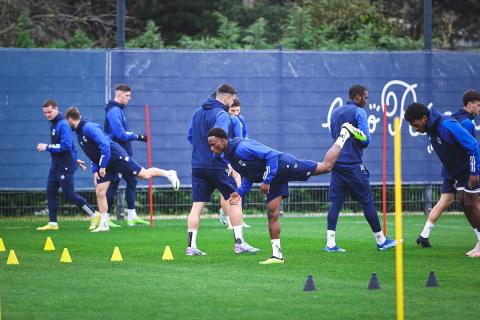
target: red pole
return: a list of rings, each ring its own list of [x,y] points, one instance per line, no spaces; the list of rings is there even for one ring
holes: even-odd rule
[[[382,169],[383,183],[382,187],[383,217],[383,232],[386,237],[386,212],[387,208],[386,197],[386,157],[387,135],[387,115],[386,117],[387,110],[387,106],[385,103],[384,107],[383,122],[383,154]]]
[[[145,108],[146,116],[146,127],[148,155],[148,168],[152,167],[151,154],[151,142],[150,129],[149,112],[149,108],[147,103]],[[153,227],[153,197],[152,182],[152,178],[150,178],[149,181],[149,198],[150,220],[150,226]]]

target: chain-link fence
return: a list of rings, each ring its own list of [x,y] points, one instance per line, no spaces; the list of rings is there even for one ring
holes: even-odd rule
[[[21,217],[48,216],[47,202],[44,190],[35,190],[33,191],[0,191],[0,217]],[[282,210],[287,213],[324,213],[328,211],[329,204],[328,199],[328,186],[292,185],[290,189],[290,197],[284,200]],[[154,188],[153,193],[153,207],[154,215],[173,215],[188,214],[191,207],[191,189],[187,187],[176,191],[165,188]],[[404,185],[402,189],[403,207],[404,212],[426,212],[435,204],[440,195],[440,185]],[[263,196],[258,189],[254,189],[247,195],[244,214],[264,213],[266,209]],[[58,197],[59,209],[59,215],[73,218],[83,214],[75,205],[65,202],[63,195],[59,193]],[[137,213],[142,214],[149,214],[149,193],[147,188],[138,188],[137,193]],[[120,189],[117,194],[114,208],[111,213],[121,217],[124,213],[125,206],[124,199],[124,190]],[[361,213],[362,209],[360,204],[348,197],[341,211],[346,212]],[[382,186],[373,185],[372,188],[373,196],[377,210],[382,213]],[[206,208],[206,213],[217,213],[220,207],[219,202],[219,193],[215,192],[212,197],[212,201]],[[387,212],[394,212],[394,187],[390,184],[387,188]],[[83,190],[78,192],[90,203],[96,207],[96,199],[94,190]],[[460,210],[456,202],[448,210],[455,211]]]

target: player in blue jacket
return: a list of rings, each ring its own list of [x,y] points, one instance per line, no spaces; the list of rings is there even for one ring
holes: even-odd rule
[[[109,101],[105,109],[105,115],[104,130],[112,140],[122,146],[132,158],[133,152],[131,141],[138,141],[147,142],[147,136],[144,134],[139,134],[129,131],[125,110],[131,98],[131,88],[126,84],[118,84],[115,88],[115,95],[114,99]],[[137,181],[134,176],[121,176],[126,182],[125,196],[127,204],[127,222],[128,226],[136,226],[149,225],[149,222],[142,220],[137,216],[136,207],[136,191]],[[121,178],[111,182],[107,194],[109,209],[111,211],[113,207],[114,197],[118,188]],[[173,176],[177,174],[172,170],[169,174]]]
[[[339,214],[347,193],[350,193],[353,199],[359,202],[362,206],[365,217],[370,226],[375,238],[378,250],[387,250],[396,246],[396,240],[386,238],[382,232],[379,220],[372,196],[369,177],[369,172],[363,162],[363,150],[369,145],[371,138],[368,126],[366,113],[364,109],[368,99],[368,92],[366,88],[360,85],[355,85],[349,88],[349,101],[344,105],[332,111],[330,129],[333,140],[337,139],[343,123],[347,122],[363,131],[367,137],[365,141],[360,141],[352,139],[347,141],[332,171],[331,176],[329,190],[329,197],[330,205],[327,217],[328,224],[327,229],[327,243],[324,250],[327,252],[345,252],[345,250],[336,245],[335,236],[337,223]]]
[[[442,174],[443,181],[440,199],[431,210],[424,227],[416,242],[419,246],[427,248],[431,247],[429,239],[430,233],[434,225],[441,215],[455,199],[455,179],[450,176],[442,166]],[[476,138],[475,126],[473,122],[474,118],[480,111],[480,92],[473,90],[467,90],[463,96],[463,108],[456,110],[450,116],[455,119],[475,138]],[[479,230],[473,229],[479,239],[480,239]]]
[[[208,131],[208,141],[212,152],[222,159],[221,155],[242,177],[242,184],[230,196],[230,202],[234,204],[246,195],[251,188],[253,183],[260,183],[260,189],[264,193],[268,211],[269,228],[273,254],[271,258],[261,262],[261,264],[283,264],[284,260],[280,242],[280,224],[278,218],[282,199],[289,195],[288,181],[306,181],[312,176],[326,173],[330,171],[339,155],[342,148],[351,134],[360,139],[366,139],[365,135],[348,123],[344,124],[334,145],[328,151],[323,162],[318,162],[307,160],[299,160],[290,154],[277,151],[252,139],[235,138],[230,141],[226,132],[221,128],[214,128]]]
[[[89,215],[91,220],[90,229],[94,229],[98,223],[99,215],[86,200],[75,192],[74,187],[74,174],[79,164],[84,171],[85,167],[83,160],[77,159],[77,154],[73,140],[73,135],[72,130],[60,112],[56,101],[52,100],[46,100],[43,105],[43,112],[45,116],[50,122],[50,132],[51,144],[39,143],[36,149],[41,152],[50,152],[52,160],[47,183],[47,199],[49,214],[49,224],[36,228],[41,231],[50,230],[58,230],[57,214],[58,206],[56,198],[59,188],[62,188],[66,200],[73,202],[81,209]]]
[[[188,218],[188,244],[186,250],[186,256],[201,255],[205,255],[205,253],[197,248],[196,239],[200,223],[200,217],[204,207],[205,203],[210,201],[211,194],[217,188],[227,201],[235,189],[228,177],[226,164],[212,154],[207,139],[207,133],[211,128],[219,127],[228,132],[229,121],[228,108],[232,106],[233,102],[236,97],[237,93],[236,89],[230,85],[226,84],[222,84],[216,89],[215,98],[207,99],[194,113],[188,128],[187,137],[193,148],[192,153],[192,208]],[[238,254],[254,254],[260,250],[251,246],[244,240],[243,233],[243,221],[241,204],[236,205],[230,205],[227,210],[233,227],[234,237],[234,252]]]
[[[237,96],[234,100],[232,106],[228,110],[230,117],[229,129],[228,134],[230,140],[236,137],[248,138],[248,131],[245,120],[240,114],[241,103]],[[227,225],[228,229],[233,229],[228,216],[223,209],[228,205],[227,201],[223,197],[221,194],[220,199],[220,203],[221,205],[219,217],[222,224]],[[231,183],[235,186],[239,186],[241,183],[241,178],[239,174],[233,170],[229,171]],[[245,207],[245,198],[242,198],[242,209],[246,208]],[[251,227],[243,221],[243,227],[246,228]]]
[[[479,178],[480,168],[480,155],[477,141],[459,122],[452,118],[441,114],[433,108],[429,110],[427,107],[419,103],[414,103],[408,106],[404,116],[411,126],[418,132],[427,134],[434,150],[441,161],[447,173],[456,180],[456,189],[459,201],[469,222],[473,228],[477,230],[477,243],[475,247],[466,254],[471,257],[480,257],[480,200],[479,196],[480,192]]]
[[[109,220],[107,196],[106,195],[110,182],[118,178],[118,174],[122,174],[122,176],[132,176],[147,180],[153,177],[166,176],[170,181],[176,190],[180,184],[176,176],[170,175],[168,171],[153,167],[146,169],[142,167],[118,144],[105,135],[100,125],[89,121],[83,120],[79,111],[76,107],[70,107],[66,112],[65,116],[70,126],[75,130],[79,144],[85,153],[92,162],[92,171],[94,174],[94,181],[96,188],[97,203],[100,213],[100,224],[91,232],[100,232],[109,231]]]

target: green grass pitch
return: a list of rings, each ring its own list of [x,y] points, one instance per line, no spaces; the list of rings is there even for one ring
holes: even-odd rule
[[[340,217],[337,233],[337,243],[349,251],[343,254],[329,254],[322,251],[325,241],[326,217],[308,218],[282,218],[282,245],[286,260],[285,265],[261,265],[257,263],[271,255],[266,218],[246,219],[253,227],[245,231],[247,241],[263,250],[257,256],[236,256],[232,249],[232,233],[221,226],[217,219],[203,220],[198,239],[199,248],[209,253],[204,257],[185,257],[186,222],[180,220],[156,221],[155,228],[123,228],[100,234],[89,234],[86,222],[77,221],[61,222],[61,230],[56,232],[39,232],[34,229],[42,223],[4,219],[0,224],[0,234],[8,251],[0,252],[0,297],[2,319],[321,319],[396,319],[395,251],[377,252],[370,229],[363,217]],[[404,216],[404,259],[405,319],[478,319],[477,299],[480,292],[480,259],[467,258],[464,254],[476,244],[474,234],[463,216],[443,216],[432,233],[431,240],[434,247],[430,249],[416,248],[415,241],[426,219],[422,216]],[[424,288],[430,270],[435,270],[440,288]],[[372,272],[376,272],[382,288],[378,290],[366,290]],[[303,287],[308,274],[312,274],[318,291],[304,292]],[[9,249],[15,249],[20,265],[5,265]],[[63,247],[69,248],[73,264],[64,264],[59,261]],[[119,245],[124,261],[119,263],[109,261],[115,247]],[[47,236],[51,236],[56,247],[55,252],[44,252],[43,247]],[[170,245],[175,259],[171,261],[160,260],[166,245]],[[393,217],[389,216],[387,230],[390,236],[394,236]]]

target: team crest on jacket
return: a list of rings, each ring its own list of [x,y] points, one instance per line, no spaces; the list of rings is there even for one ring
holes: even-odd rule
[[[442,144],[440,137],[437,137],[437,140],[438,144]]]
[[[238,161],[238,162],[241,166],[245,167],[246,165],[246,163],[241,160]]]
[[[85,142],[88,142],[88,138],[87,140],[86,136],[82,136],[82,140]]]

